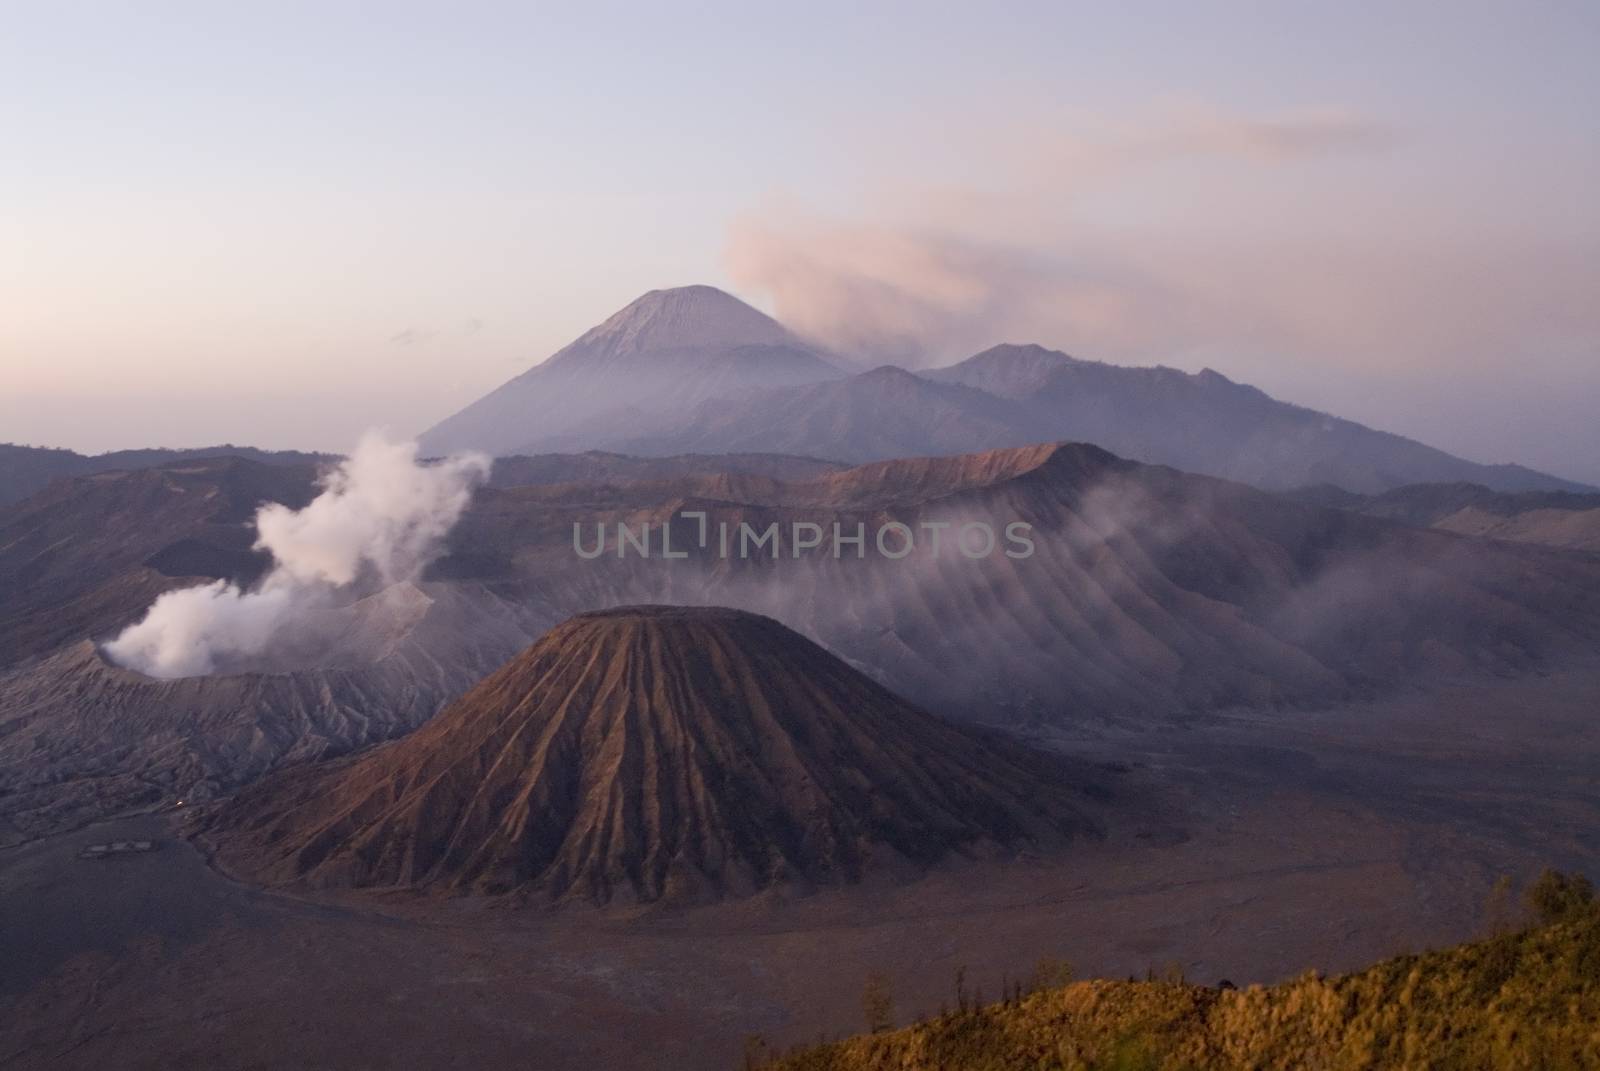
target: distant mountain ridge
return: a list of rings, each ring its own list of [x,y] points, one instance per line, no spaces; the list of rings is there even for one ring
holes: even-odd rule
[[[1594,489],[1515,464],[1486,465],[1465,460],[1399,435],[1380,431],[1309,408],[1278,401],[1257,388],[1234,381],[1209,368],[1193,374],[1166,367],[1127,367],[1077,359],[1040,346],[997,346],[957,364],[925,373],[931,379],[976,387],[1015,400],[1056,437],[1094,442],[1123,457],[1246,482],[1267,489],[1280,489],[1325,482],[1368,493],[1410,483],[1472,481],[1509,491]]]
[[[661,480],[700,475],[728,473],[758,475],[787,480],[804,479],[847,468],[841,463],[812,458],[769,453],[683,454],[644,457],[604,451],[590,451],[574,454],[561,453],[505,456],[495,459],[488,485],[506,487],[578,482]]]
[[[602,449],[634,454],[775,452],[857,463],[894,458],[972,452],[1049,441],[1092,442],[1127,458],[1280,490],[1325,483],[1366,494],[1417,483],[1473,482],[1503,491],[1589,491],[1593,488],[1520,466],[1473,463],[1415,441],[1274,398],[1209,369],[1193,374],[1166,367],[1128,367],[1083,360],[1037,345],[999,345],[950,366],[916,373],[889,365],[852,375],[759,311],[714,288],[700,286],[648,293],[550,358],[423,434],[429,452],[471,447],[499,454]]]
[[[1598,492],[1596,488],[1517,465],[1472,463],[1410,439],[1279,400],[1209,369],[1193,374],[1166,367],[1126,367],[1085,360],[1037,345],[998,345],[950,366],[916,373],[888,365],[857,373],[735,297],[707,285],[649,292],[555,354],[422,434],[426,455],[476,448],[500,457],[547,457],[547,463],[500,466],[494,481],[551,480],[564,467],[577,479],[601,478],[603,470],[664,476],[671,467],[640,464],[641,460],[725,454],[805,459],[782,473],[792,479],[810,465],[846,465],[903,457],[957,454],[1054,441],[1090,441],[1124,457],[1286,492],[1324,484],[1358,494],[1377,494],[1414,484],[1476,484],[1497,492]],[[194,458],[234,456],[275,464],[325,463],[334,455],[236,446],[127,450],[90,457],[67,450],[0,444],[0,507],[27,497],[59,478]],[[580,454],[634,460],[578,464]],[[755,472],[778,464],[751,460]]]
[[[184,460],[233,456],[270,464],[304,465],[330,460],[333,455],[289,450],[273,451],[229,444],[212,447],[178,449],[162,448],[131,449],[86,456],[71,450],[0,442],[0,507],[26,498],[58,479],[124,469],[142,469]]]
[[[785,479],[799,479],[847,468],[842,462],[764,452],[636,456],[597,449],[575,453],[512,454],[496,457],[488,483],[500,487],[581,481],[661,479],[711,473],[750,473]],[[291,451],[270,451],[228,444],[210,448],[126,450],[91,456],[64,449],[0,444],[0,509],[25,501],[57,480],[117,471],[137,471],[186,462],[217,461],[233,458],[282,467],[309,468],[336,461],[340,455]]]

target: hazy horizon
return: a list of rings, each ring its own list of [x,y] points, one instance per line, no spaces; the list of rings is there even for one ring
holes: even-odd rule
[[[401,6],[379,27],[345,6],[244,11],[175,3],[142,14],[109,5],[19,11],[0,51],[1,114],[16,168],[1,173],[0,344],[0,439],[87,450],[238,443],[272,448],[347,449],[369,425],[413,434],[532,365],[646,290],[702,282],[722,287],[840,350],[915,367],[946,363],[999,342],[1036,342],[1093,360],[1216,370],[1275,395],[1482,461],[1517,463],[1600,483],[1600,212],[1600,136],[1591,119],[1600,13],[1585,5],[1419,5],[1397,10],[1289,12],[1250,3],[1200,11],[1162,3],[1133,12],[1038,4],[979,14],[957,7],[809,8],[803,17],[730,5],[697,13],[534,12],[507,5]]]

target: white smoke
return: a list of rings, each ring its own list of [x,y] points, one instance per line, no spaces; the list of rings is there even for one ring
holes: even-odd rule
[[[328,602],[335,593],[369,574],[386,585],[416,579],[443,548],[445,538],[490,470],[489,458],[476,454],[459,455],[435,464],[418,464],[416,442],[394,442],[369,431],[350,456],[324,478],[320,495],[300,511],[270,503],[257,510],[255,548],[268,551],[275,561],[271,572],[251,591],[222,580],[161,595],[142,619],[104,646],[105,653],[118,664],[160,679],[209,674],[228,661],[262,654],[303,615]]]

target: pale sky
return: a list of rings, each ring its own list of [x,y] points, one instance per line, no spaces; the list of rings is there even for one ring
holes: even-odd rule
[[[1600,6],[1591,3],[646,5],[0,2],[0,439],[94,450],[232,441],[270,447],[345,449],[370,424],[413,433],[531,365],[646,289],[703,281],[725,287],[835,346],[914,365],[943,363],[998,341],[1038,341],[1084,357],[1218,370],[1284,398],[1421,439],[1479,461],[1513,461],[1600,482],[1600,63]]]

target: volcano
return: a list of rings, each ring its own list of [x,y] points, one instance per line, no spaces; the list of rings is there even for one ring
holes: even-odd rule
[[[802,887],[857,881],[875,867],[904,873],[958,854],[979,855],[1097,835],[1088,807],[1098,791],[1068,760],[945,722],[900,699],[815,644],[767,617],[729,609],[648,606],[583,614],[558,626],[406,739],[350,759],[285,772],[249,788],[214,818],[207,833],[225,867],[271,884],[418,888],[552,900],[687,901],[746,895],[780,884]]]
[[[504,455],[569,449],[598,435],[614,437],[623,428],[632,436],[652,427],[680,427],[707,399],[739,396],[746,392],[812,383],[842,376],[840,368],[771,318],[729,294],[707,285],[648,292],[561,350],[424,433],[420,439],[426,452],[442,454],[469,448]]]
[[[359,750],[417,728],[544,628],[537,617],[474,586],[399,583],[344,607],[320,609],[295,634],[293,643],[251,663],[229,664],[212,675],[157,679],[115,664],[88,638],[0,674],[0,847],[92,822],[124,811],[217,797],[278,767]]]

